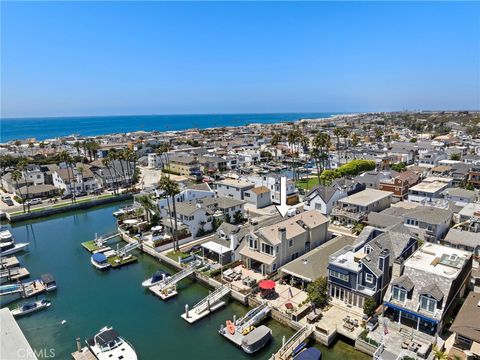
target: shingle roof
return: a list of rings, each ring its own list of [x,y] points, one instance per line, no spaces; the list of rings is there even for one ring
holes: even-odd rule
[[[450,210],[433,207],[427,206],[422,206],[411,211],[405,214],[404,217],[412,218],[413,219],[430,224],[440,224],[445,222],[452,218],[452,211]]]
[[[393,286],[394,285],[397,285],[403,288],[409,292],[414,288],[414,285],[411,279],[406,275],[403,275],[395,279],[391,282]]]
[[[419,292],[419,294],[424,295],[429,295],[431,296],[438,301],[441,301],[444,295],[443,293],[437,285],[436,283],[432,283],[422,288]]]
[[[479,305],[480,301],[480,294],[478,293],[471,292],[467,297],[462,307],[456,317],[450,329],[450,331],[465,337],[471,339],[476,342],[480,343],[480,328],[478,325],[480,313],[480,309]]]

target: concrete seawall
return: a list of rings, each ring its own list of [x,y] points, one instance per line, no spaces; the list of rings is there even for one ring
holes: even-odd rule
[[[133,198],[133,194],[121,194],[123,195],[114,196],[106,198],[96,199],[91,199],[93,200],[83,202],[70,204],[63,206],[53,207],[49,207],[39,210],[33,211],[29,213],[21,213],[13,215],[7,213],[6,216],[11,223],[28,220],[49,216],[66,212],[70,211],[86,209],[97,206],[107,204],[128,200]]]

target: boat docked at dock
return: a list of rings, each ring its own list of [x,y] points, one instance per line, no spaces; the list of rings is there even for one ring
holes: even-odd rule
[[[56,282],[52,274],[47,274],[42,274],[40,277],[40,281],[45,287],[45,289],[47,292],[56,290],[57,288]]]
[[[311,347],[302,350],[293,357],[293,360],[320,360],[322,359],[322,355],[321,351],[313,347]]]
[[[14,240],[13,236],[7,227],[0,227],[0,242],[14,242]]]
[[[151,287],[155,285],[164,283],[168,278],[170,278],[169,274],[165,273],[164,271],[158,270],[149,278],[142,282],[142,286],[147,288]]]
[[[93,266],[99,270],[104,270],[108,269],[112,266],[111,265],[108,261],[108,260],[107,256],[103,253],[98,252],[100,253],[94,253],[91,257],[91,262]]]
[[[241,346],[243,350],[247,353],[252,354],[256,352],[262,348],[271,340],[272,334],[272,330],[264,325],[262,325],[257,328],[253,329],[253,330],[243,337]]]
[[[8,241],[10,242],[1,242],[0,245],[0,254],[1,256],[5,256],[9,255],[25,250],[29,249],[28,248],[29,243],[15,243],[12,241]]]
[[[17,300],[23,297],[24,295],[24,291],[23,284],[10,284],[8,285],[4,285],[0,286],[0,302],[2,306],[8,304]]]
[[[46,299],[42,299],[42,300],[32,302],[28,302],[23,304],[17,308],[10,311],[14,317],[17,317],[29,314],[40,310],[45,309],[50,306],[51,306],[51,302],[50,301]]]
[[[126,360],[136,360],[137,356],[133,346],[124,339],[114,330],[110,327],[104,327],[92,338],[86,341],[88,347],[95,357],[99,360],[121,359]]]

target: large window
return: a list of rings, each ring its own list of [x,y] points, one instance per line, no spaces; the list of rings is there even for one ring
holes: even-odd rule
[[[273,255],[273,246],[272,246],[268,244],[263,243],[261,244],[262,248],[262,252],[270,255]]]
[[[255,239],[251,238],[249,240],[249,247],[252,249],[256,249],[257,247],[257,241]]]
[[[374,278],[372,274],[366,273],[365,275],[365,279],[366,283],[373,284],[374,280]]]
[[[436,300],[432,299],[422,295],[420,298],[420,308],[423,310],[433,313],[436,307]]]
[[[349,276],[336,271],[330,270],[330,276],[337,278],[343,281],[349,281]]]
[[[396,286],[393,286],[392,291],[392,298],[398,301],[403,302],[407,299],[406,298],[407,293],[405,289],[402,289]]]

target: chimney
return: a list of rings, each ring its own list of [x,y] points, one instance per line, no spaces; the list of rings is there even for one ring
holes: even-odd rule
[[[286,228],[284,227],[279,227],[278,230],[278,239],[283,243],[285,240],[286,242]]]

